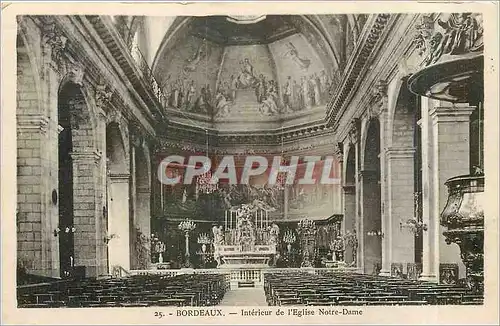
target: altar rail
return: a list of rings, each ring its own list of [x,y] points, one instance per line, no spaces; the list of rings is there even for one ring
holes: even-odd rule
[[[231,289],[237,289],[240,282],[254,282],[255,287],[263,287],[264,274],[269,273],[281,273],[279,274],[289,273],[308,272],[308,273],[320,275],[324,273],[334,272],[355,273],[362,273],[361,268],[349,267],[340,267],[336,268],[263,268],[259,269],[253,268],[244,269],[240,268],[234,269],[176,269],[142,270],[130,270],[129,275],[167,275],[171,277],[184,274],[225,274],[225,278]]]

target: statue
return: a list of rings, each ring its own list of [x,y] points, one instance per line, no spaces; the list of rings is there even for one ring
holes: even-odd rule
[[[215,224],[212,228],[213,237],[214,237],[213,243],[214,249],[214,259],[217,263],[217,267],[221,265],[221,259],[219,251],[219,248],[224,242],[222,227],[222,226],[217,227]]]
[[[253,224],[246,215],[239,218],[237,226],[237,236],[236,240],[237,244],[242,245],[242,251],[253,251],[255,244],[255,236]]]
[[[336,239],[334,239],[330,245],[330,249],[332,250],[332,257],[334,261],[343,261],[344,259],[344,251],[345,249],[344,244],[344,240],[339,234]]]
[[[352,252],[353,260],[350,265],[352,266],[356,266],[357,264],[357,255],[358,241],[356,233],[356,230],[351,231],[353,232],[348,231],[344,237],[345,243],[348,246],[352,248]]]
[[[220,226],[218,227],[214,225],[212,229],[214,240],[214,246],[217,245],[223,245],[224,241],[224,237],[223,233],[222,226]]]
[[[269,243],[271,245],[277,245],[279,240],[279,235],[280,231],[278,226],[276,223],[272,223],[272,226],[269,227],[270,234]]]

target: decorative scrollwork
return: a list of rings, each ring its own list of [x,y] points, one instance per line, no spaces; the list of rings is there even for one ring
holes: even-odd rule
[[[67,37],[63,35],[61,31],[57,27],[55,23],[51,23],[43,26],[42,35],[42,41],[41,41],[43,53],[48,60],[49,58],[49,63],[53,64],[57,67],[63,62],[62,58],[67,41]]]

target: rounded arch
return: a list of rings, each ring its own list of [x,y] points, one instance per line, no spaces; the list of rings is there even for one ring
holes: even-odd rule
[[[151,70],[154,74],[160,57],[170,43],[175,43],[175,40],[178,34],[180,34],[184,31],[186,31],[189,26],[189,24],[193,19],[193,17],[177,17],[165,33],[165,36],[161,42],[158,48],[155,52],[151,66]]]
[[[407,87],[406,88],[408,76],[399,79],[392,95],[392,104],[390,107],[389,131],[390,130],[388,142],[390,147],[413,147],[416,120],[419,115],[417,104],[417,96],[409,91]]]
[[[16,42],[17,64],[17,95],[21,94],[25,92],[32,92],[33,88],[35,89],[36,98],[34,100],[35,105],[29,105],[31,113],[42,113],[41,103],[40,99],[42,99],[40,74],[39,67],[40,58],[35,51],[34,41],[26,29],[28,29],[21,18],[18,22],[18,30]]]
[[[355,156],[355,146],[352,144],[350,144],[347,153],[346,166],[345,171],[345,175],[344,179],[345,181],[345,185],[355,185],[355,175],[356,171]]]
[[[380,124],[378,119],[371,119],[367,123],[366,129],[366,133],[363,160],[363,170],[375,171],[380,172],[380,160],[379,156],[380,152]]]
[[[106,127],[106,145],[107,167],[109,174],[128,174],[129,172],[128,156],[126,152],[127,143],[122,135],[122,131],[118,122],[113,121],[109,123]]]

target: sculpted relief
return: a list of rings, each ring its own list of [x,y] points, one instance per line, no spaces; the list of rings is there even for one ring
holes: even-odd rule
[[[483,35],[482,18],[481,14],[467,13],[451,13],[447,19],[443,20],[439,18],[435,25],[433,16],[427,15],[422,16],[422,21],[417,27],[417,33],[415,37],[416,46],[419,50],[420,55],[424,57],[423,64],[426,66],[437,62],[443,55],[457,55],[475,52],[479,52],[483,50]]]

